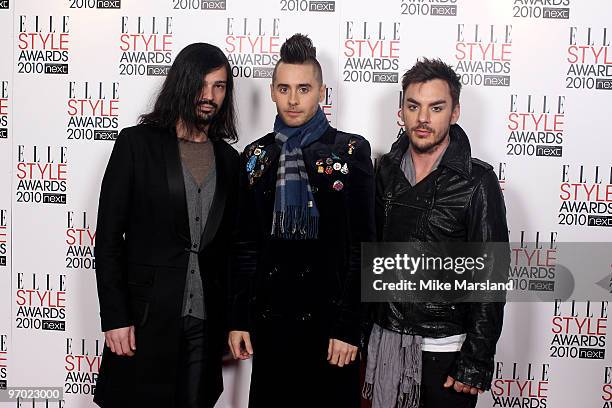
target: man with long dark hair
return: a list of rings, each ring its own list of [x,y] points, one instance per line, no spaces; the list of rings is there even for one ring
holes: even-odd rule
[[[360,242],[374,239],[374,184],[369,142],[361,136],[340,131],[330,126],[319,105],[325,93],[321,67],[311,40],[297,33],[283,44],[271,83],[271,96],[278,111],[273,132],[247,146],[241,158],[240,240],[232,286],[233,300],[229,339],[231,351],[236,359],[253,358],[249,407],[359,407],[358,347],[360,343],[360,309],[359,294]]]
[[[105,346],[94,401],[102,407],[213,407],[222,390],[221,361],[225,337],[225,299],[229,249],[235,231],[239,154],[225,141],[236,141],[232,76],[228,60],[219,48],[208,44],[190,44],[178,54],[168,74],[152,111],[142,116],[140,125],[123,129],[116,140],[102,183],[99,203],[95,252],[97,265],[96,272],[102,329],[105,336]]]

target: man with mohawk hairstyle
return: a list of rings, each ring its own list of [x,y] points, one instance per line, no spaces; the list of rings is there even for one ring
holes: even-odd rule
[[[361,136],[342,132],[330,126],[319,105],[325,93],[321,67],[311,40],[302,34],[295,34],[284,43],[272,78],[271,95],[278,112],[272,132],[246,147],[241,157],[240,206],[239,212],[240,240],[234,261],[229,343],[233,356],[241,360],[253,357],[249,407],[333,407],[359,407],[358,346],[360,342],[360,243],[374,240],[374,185],[369,143]]]

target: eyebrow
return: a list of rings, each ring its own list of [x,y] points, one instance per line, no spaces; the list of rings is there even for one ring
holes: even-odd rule
[[[444,100],[438,100],[428,104],[431,106],[439,105],[448,103]],[[415,104],[420,106],[421,104],[414,99],[412,98],[407,98],[406,101],[407,102]]]
[[[227,80],[218,80],[213,82],[211,83],[213,84],[227,84]],[[204,80],[204,84],[206,84],[209,82],[205,81]]]
[[[301,83],[303,84],[298,84],[297,87],[307,87],[312,88],[312,85],[308,83]],[[282,86],[289,87],[291,85],[283,83],[279,83],[275,86],[278,87]]]

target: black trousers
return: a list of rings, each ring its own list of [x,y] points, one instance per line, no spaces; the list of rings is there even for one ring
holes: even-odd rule
[[[474,395],[456,392],[453,387],[448,388],[444,388],[443,385],[446,381],[450,369],[458,354],[451,352],[422,352],[423,359],[421,389],[420,408],[475,408],[477,401],[477,395]]]
[[[253,340],[254,354],[249,399],[249,408],[359,408],[360,399],[359,378],[359,360],[341,368],[330,365],[327,359],[329,340],[324,324],[316,319],[306,322],[279,319],[258,322],[258,327],[254,333]]]
[[[206,365],[207,349],[205,332],[207,323],[203,320],[186,315],[183,319],[183,330],[180,344],[180,356],[177,397],[177,406],[187,408],[203,408],[205,399],[202,393],[201,386],[203,370]]]

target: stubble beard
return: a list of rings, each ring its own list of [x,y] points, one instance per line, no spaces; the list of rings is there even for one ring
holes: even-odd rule
[[[450,125],[444,130],[444,136],[436,139],[437,133],[433,129],[427,126],[419,126],[415,127],[410,130],[410,138],[411,146],[414,151],[419,154],[430,154],[436,151],[441,144],[446,140],[449,135]],[[426,144],[418,143],[422,140],[415,136],[412,136],[412,132],[418,129],[425,129],[431,132],[432,141],[426,141],[425,140]]]

